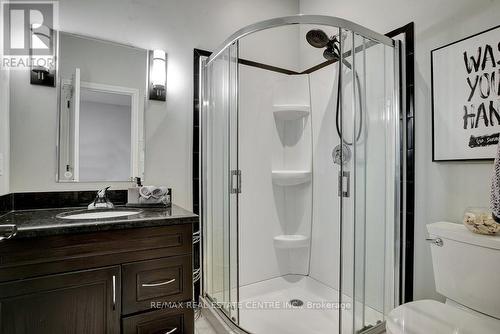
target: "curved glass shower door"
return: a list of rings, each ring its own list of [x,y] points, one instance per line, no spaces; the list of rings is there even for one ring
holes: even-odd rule
[[[397,50],[395,46],[378,43],[352,31],[341,29],[342,43],[341,42],[342,57],[339,62],[343,68],[339,73],[341,85],[341,142],[349,152],[348,156],[342,155],[341,173],[343,174],[341,187],[346,190],[341,199],[341,268],[340,281],[342,303],[347,303],[346,309],[341,309],[341,333],[355,333],[375,328],[383,322],[386,316],[397,304],[397,296],[399,212],[399,110],[397,82],[398,78],[397,63]]]
[[[298,16],[270,20],[250,26],[232,36],[202,65],[202,149],[203,295],[241,330],[256,334],[333,333],[361,333],[379,328],[388,312],[397,306],[399,210],[399,118],[397,49],[393,40],[347,21],[321,16]]]
[[[202,117],[202,140],[203,178],[202,182],[203,202],[203,228],[204,238],[203,247],[204,279],[203,286],[206,296],[223,311],[233,321],[238,321],[238,268],[237,197],[239,192],[237,118],[237,42],[233,46],[229,47],[215,60],[208,66],[204,66],[202,77],[203,86],[202,93],[203,112]]]

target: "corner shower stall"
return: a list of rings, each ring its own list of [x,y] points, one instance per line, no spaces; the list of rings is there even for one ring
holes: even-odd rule
[[[399,270],[400,137],[399,76],[399,42],[349,21],[334,17],[299,15],[268,20],[245,27],[231,36],[201,64],[202,108],[202,140],[203,298],[242,331],[258,334],[279,333],[351,333],[380,330],[385,315],[398,304]]]

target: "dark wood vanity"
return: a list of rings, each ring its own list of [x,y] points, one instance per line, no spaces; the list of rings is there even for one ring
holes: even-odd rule
[[[0,242],[0,334],[57,333],[167,333],[171,334],[194,333],[194,320],[192,304],[192,222],[198,219],[194,214],[146,222],[146,227],[138,221],[127,221],[127,229],[119,222],[98,226],[90,224],[87,231],[82,230],[86,226],[74,227],[79,233],[71,233],[72,226],[50,233],[50,225],[37,230],[44,236],[35,237],[35,229],[20,228],[18,237]],[[0,223],[17,221],[13,213],[11,218],[0,217]]]

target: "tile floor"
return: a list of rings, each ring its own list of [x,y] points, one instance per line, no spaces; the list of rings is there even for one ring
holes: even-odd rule
[[[195,334],[221,334],[216,332],[207,320],[202,314],[198,319],[195,320]]]

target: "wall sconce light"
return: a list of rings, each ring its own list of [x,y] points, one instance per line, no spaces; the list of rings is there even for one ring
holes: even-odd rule
[[[152,100],[162,101],[166,101],[166,87],[167,65],[167,56],[165,52],[161,50],[149,50],[149,76],[150,80],[149,85],[149,99]]]
[[[30,83],[34,85],[40,85],[44,86],[55,87],[56,67],[55,61],[56,59],[55,53],[56,37],[55,31],[46,26],[40,25],[31,25],[30,48],[30,56],[31,60],[30,67]],[[40,50],[47,50],[47,53],[40,52]],[[37,54],[34,54],[34,50],[37,50]]]

